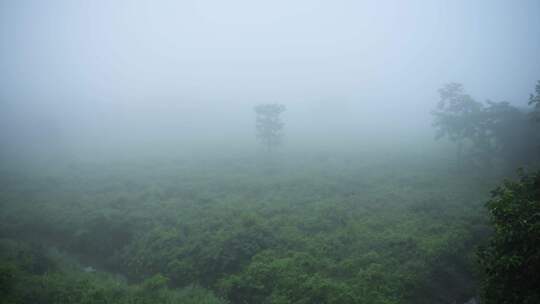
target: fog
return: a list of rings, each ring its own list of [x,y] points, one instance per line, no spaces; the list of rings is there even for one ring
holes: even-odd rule
[[[230,0],[132,1],[16,0],[0,2],[0,298],[2,303],[101,303],[268,304],[331,303],[352,304],[539,303],[539,269],[540,201],[540,103],[540,0],[480,0],[264,1]]]
[[[172,147],[173,143],[204,142],[227,146],[232,140],[255,144],[253,105],[277,101],[287,106],[285,115],[287,146],[309,138],[314,143],[337,138],[347,142],[357,142],[375,137],[391,141],[401,138],[432,138],[429,114],[438,100],[437,89],[447,82],[460,82],[477,99],[505,100],[524,106],[536,80],[540,78],[540,25],[538,1],[331,1],[201,1],[3,1],[0,5],[0,99],[2,151],[13,153],[33,149],[77,154],[89,150],[136,146],[140,149],[159,144]]]

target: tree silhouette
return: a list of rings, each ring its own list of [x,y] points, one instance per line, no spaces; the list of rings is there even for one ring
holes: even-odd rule
[[[476,101],[469,95],[464,93],[463,86],[457,83],[449,83],[439,90],[440,100],[435,111],[432,112],[434,119],[433,125],[437,130],[436,138],[447,137],[457,144],[457,151],[456,155],[459,168],[461,167],[463,155],[464,145],[466,141],[477,142],[484,138],[485,130],[478,124],[479,118],[482,114],[482,104]]]
[[[263,104],[255,106],[257,137],[266,148],[268,151],[280,144],[283,136],[282,131],[284,125],[280,118],[281,113],[286,110],[285,105],[275,103],[271,104]]]
[[[530,163],[538,159],[534,146],[536,142],[537,127],[530,121],[529,114],[540,122],[540,82],[536,88],[537,95],[531,95],[529,104],[536,106],[532,111],[522,110],[505,101],[499,102],[487,101],[483,103],[475,101],[472,97],[465,93],[461,84],[449,83],[439,90],[440,100],[435,111],[431,112],[435,118],[433,124],[437,132],[437,138],[446,137],[457,144],[457,158],[458,168],[461,168],[466,156],[469,162],[480,162],[486,167],[491,167],[493,160],[503,161],[511,167]]]
[[[533,105],[534,109],[532,113],[533,119],[538,122],[540,122],[540,80],[539,80],[536,85],[535,90],[535,94],[531,94],[529,100],[529,105]]]

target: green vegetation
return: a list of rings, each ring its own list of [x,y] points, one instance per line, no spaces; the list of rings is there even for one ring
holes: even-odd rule
[[[537,275],[540,269],[540,171],[528,174],[521,168],[519,172],[519,180],[515,181],[506,180],[503,184],[492,191],[492,198],[486,203],[494,230],[488,245],[480,248],[479,253],[479,261],[483,269],[485,276],[482,282],[482,299],[484,303],[490,304],[519,303],[530,304],[540,302],[540,281]],[[540,81],[536,87],[536,95],[531,94],[529,104],[536,106],[530,113],[534,121],[538,122],[538,114],[540,98]],[[534,138],[530,138],[533,144],[539,144]],[[533,148],[536,153],[540,145]]]
[[[507,102],[493,102],[488,100],[485,104],[476,101],[469,95],[465,93],[462,84],[450,83],[439,90],[440,100],[435,111],[433,111],[434,119],[433,124],[437,131],[437,138],[447,137],[457,145],[457,163],[459,168],[465,165],[474,165],[489,168],[496,163],[502,164],[510,168],[515,168],[519,166],[529,165],[538,159],[538,145],[540,145],[540,126],[530,119],[530,115],[536,118],[538,110],[538,103],[540,91],[540,84],[536,87],[537,95],[531,95],[529,104],[537,106],[531,111],[521,110],[511,105]]]
[[[487,204],[495,231],[489,244],[480,250],[480,262],[485,270],[486,276],[483,285],[483,298],[485,303],[516,303],[531,304],[540,302],[540,280],[538,273],[540,266],[540,171],[532,174],[526,174],[521,171],[519,181],[505,181],[503,185],[495,189],[492,193],[492,198]]]
[[[0,299],[0,303],[114,303],[138,303],[142,304],[159,303],[170,303],[215,304],[224,303],[209,292],[199,287],[188,286],[180,290],[172,290],[167,287],[168,280],[160,274],[151,277],[136,285],[127,285],[122,279],[103,272],[81,271],[80,266],[55,252],[46,252],[46,248],[33,246],[19,242],[4,239],[0,241]]]
[[[75,164],[62,170],[20,173],[15,171],[3,173],[2,210],[0,221],[3,237],[41,243],[75,255],[85,265],[126,276],[135,287],[121,285],[128,299],[144,286],[165,285],[176,289],[194,285],[200,286],[233,303],[432,303],[432,299],[465,300],[476,293],[474,281],[474,247],[487,233],[482,208],[485,195],[494,184],[483,176],[471,175],[458,176],[448,171],[446,164],[427,160],[427,156],[367,156],[362,158],[343,156],[341,161],[303,155],[280,160],[282,165],[271,174],[260,168],[256,159],[199,160],[141,164],[87,165]],[[111,281],[92,280],[96,274],[59,272],[52,276],[62,284],[75,284],[84,279],[89,289],[107,295],[116,292]],[[39,280],[48,279],[43,273],[27,274]],[[7,263],[7,270],[19,266]]]
[[[480,266],[477,262],[476,248],[485,243],[492,232],[484,206],[489,192],[508,172],[505,168],[523,160],[531,164],[538,160],[535,137],[523,138],[539,126],[530,123],[529,114],[504,103],[478,103],[464,93],[460,85],[451,84],[441,90],[442,101],[434,115],[438,132],[468,149],[467,157],[460,156],[460,171],[450,170],[443,154],[426,149],[422,153],[403,150],[371,154],[360,148],[330,154],[321,151],[276,153],[271,164],[255,155],[212,155],[154,161],[87,163],[80,162],[41,165],[5,164],[1,169],[0,212],[0,297],[4,303],[228,303],[297,304],[320,303],[336,304],[463,303],[481,293],[487,303],[537,303],[539,286],[536,274],[539,268],[539,174],[521,175],[519,182],[508,182],[496,189],[487,205],[495,229],[490,242],[480,252]],[[270,148],[277,144],[282,126],[278,115],[285,109],[277,105],[268,105],[272,117],[259,119],[258,127],[264,142]]]

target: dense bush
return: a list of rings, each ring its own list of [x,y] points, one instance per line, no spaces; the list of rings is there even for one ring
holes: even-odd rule
[[[480,250],[480,261],[486,273],[486,277],[482,287],[482,294],[485,304],[520,303],[527,304],[540,303],[540,278],[538,274],[540,270],[540,171],[529,174],[521,173],[518,181],[507,181],[492,192],[492,198],[487,204],[494,227],[494,234],[489,244]]]
[[[182,303],[191,304],[219,304],[224,302],[215,297],[212,293],[202,288],[189,286],[180,290],[172,290],[167,287],[168,279],[160,274],[151,277],[137,285],[128,285],[123,281],[101,272],[86,272],[78,265],[63,261],[45,255],[43,248],[34,248],[28,244],[0,239],[1,258],[0,267],[0,303],[34,304],[41,303],[124,304]]]
[[[476,294],[470,257],[474,247],[486,236],[481,203],[492,184],[485,176],[459,176],[449,173],[445,165],[395,157],[382,164],[369,159],[327,162],[305,158],[293,164],[285,163],[270,175],[261,170],[251,158],[237,160],[224,160],[203,166],[198,162],[181,162],[162,165],[102,166],[68,168],[44,175],[33,172],[22,182],[11,184],[0,192],[3,208],[0,214],[3,237],[43,243],[42,250],[36,247],[35,252],[46,252],[50,246],[69,252],[81,263],[124,275],[133,285],[128,285],[113,278],[97,279],[101,272],[63,271],[54,263],[33,274],[12,263],[3,266],[1,279],[17,299],[23,296],[33,299],[66,299],[72,296],[79,300],[109,303],[127,303],[173,299],[203,294],[213,299],[208,290],[235,303],[430,303],[434,300],[445,301],[463,300]],[[29,280],[34,280],[33,289],[19,289]],[[151,294],[150,289],[164,289],[157,295]],[[456,286],[445,289],[439,286]]]

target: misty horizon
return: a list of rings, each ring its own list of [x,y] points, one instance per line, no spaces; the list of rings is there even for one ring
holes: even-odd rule
[[[540,3],[533,1],[514,3],[506,1],[456,1],[451,3],[418,1],[338,2],[313,1],[258,3],[235,1],[224,3],[217,1],[162,1],[150,4],[144,1],[95,1],[81,5],[68,1],[19,1],[0,3],[0,110],[3,147],[18,144],[23,149],[30,142],[45,142],[41,147],[48,150],[51,146],[93,144],[109,146],[142,145],[206,138],[254,142],[254,105],[276,101],[288,107],[284,116],[289,144],[306,136],[315,138],[343,137],[343,141],[353,141],[377,132],[380,138],[396,136],[428,138],[431,119],[430,114],[438,100],[437,89],[449,82],[463,83],[467,92],[478,100],[507,101],[524,108],[536,80],[540,79],[540,20],[535,17],[540,8]]]

